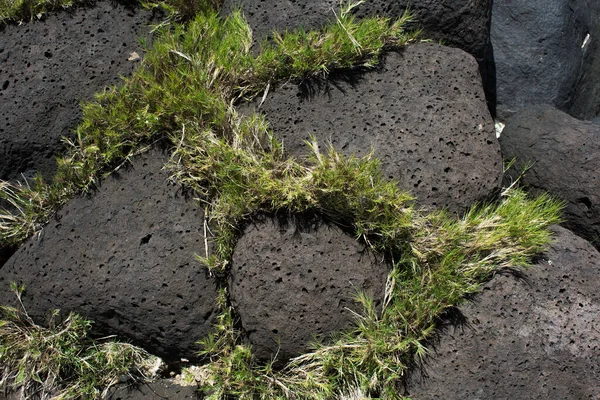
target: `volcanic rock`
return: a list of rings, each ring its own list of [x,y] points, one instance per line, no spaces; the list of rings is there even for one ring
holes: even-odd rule
[[[268,218],[247,227],[237,244],[233,256],[229,288],[234,308],[240,317],[242,326],[253,348],[253,353],[258,359],[283,361],[308,351],[314,339],[327,339],[329,335],[353,326],[354,317],[350,310],[360,313],[363,308],[353,300],[359,290],[371,295],[380,305],[383,299],[389,266],[373,255],[352,237],[333,225],[325,224],[319,219],[306,221],[294,220],[284,222]]]
[[[492,9],[491,30],[491,39],[495,69],[495,84],[497,117],[503,121],[511,115],[530,105],[547,103],[567,112],[573,101],[576,84],[579,78],[586,48],[583,44],[589,29],[581,15],[585,10],[585,6],[577,5],[571,0],[494,0]]]
[[[600,349],[600,332],[597,327],[600,304],[598,285],[600,278],[600,253],[587,242],[563,228],[556,227],[557,239],[543,258],[526,272],[524,280],[505,274],[498,274],[475,298],[473,303],[462,306],[461,311],[469,323],[442,336],[434,356],[429,359],[426,366],[427,378],[414,377],[407,387],[412,398],[425,399],[587,399],[600,398],[600,366],[596,360]]]
[[[68,203],[42,231],[24,244],[0,270],[0,304],[14,304],[16,299],[8,290],[11,281],[24,284],[26,288],[23,300],[29,314],[39,323],[44,323],[49,310],[60,309],[64,316],[72,310],[94,321],[92,333],[102,335],[114,334],[166,359],[195,358],[196,341],[207,335],[217,311],[216,299],[217,293],[216,284],[195,259],[194,253],[204,251],[203,212],[176,187],[167,183],[168,173],[161,170],[166,158],[158,152],[150,152],[136,159],[128,170],[115,173],[104,181],[97,191],[89,196],[77,198]]]
[[[501,137],[502,154],[507,159],[516,158],[513,176],[520,172],[527,163],[532,162],[532,166],[522,179],[522,183],[537,193],[544,191],[568,201],[563,216],[565,220],[564,225],[579,235],[589,240],[600,250],[600,126],[591,123],[578,120],[563,112],[546,105],[528,107],[508,120]]]
[[[477,64],[472,56],[460,50],[433,44],[408,45],[402,51],[386,53],[381,68],[367,73],[332,78],[327,82],[301,85],[288,84],[270,91],[261,107],[258,100],[250,106],[240,106],[241,111],[248,113],[255,109],[264,114],[274,132],[284,143],[284,148],[294,156],[307,156],[308,150],[305,142],[313,133],[322,148],[331,142],[334,148],[347,154],[366,155],[373,149],[375,157],[380,159],[386,176],[399,181],[401,188],[412,192],[420,205],[443,208],[459,213],[478,200],[486,199],[500,188],[502,173],[502,160],[491,117],[487,108]]]
[[[153,16],[151,12],[125,6],[114,2],[102,1],[91,7],[78,7],[71,11],[51,14],[41,20],[30,21],[21,25],[7,25],[0,29],[0,180],[23,180],[22,174],[29,179],[38,171],[47,179],[52,177],[56,169],[55,157],[62,151],[61,137],[69,136],[81,119],[81,102],[93,100],[94,94],[101,92],[106,86],[120,84],[122,75],[129,75],[144,55],[138,39],[148,36]]]

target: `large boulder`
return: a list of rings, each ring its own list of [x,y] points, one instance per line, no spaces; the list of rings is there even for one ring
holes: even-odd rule
[[[372,296],[379,305],[383,299],[390,266],[374,256],[352,237],[333,225],[325,224],[320,219],[280,221],[268,218],[247,227],[237,244],[233,256],[229,288],[232,302],[250,342],[255,356],[264,361],[276,359],[279,363],[308,351],[314,339],[327,339],[330,334],[351,327],[355,319],[350,310],[360,313],[363,308],[354,301],[358,291],[363,291]]]
[[[417,26],[424,29],[424,36],[432,39],[443,40],[472,54],[478,59],[482,59],[489,42],[489,25],[492,0],[369,0],[354,10],[358,17],[373,16],[385,16],[398,19],[408,7],[416,16]],[[336,0],[279,1],[275,0],[223,0],[222,13],[227,14],[240,5],[252,28],[255,38],[260,41],[269,36],[272,31],[282,31],[303,27],[307,29],[321,28],[327,21],[335,19],[334,11],[338,11],[340,2]]]
[[[49,15],[42,20],[0,27],[0,133],[0,180],[22,180],[22,174],[29,178],[38,171],[46,178],[51,178],[56,170],[55,156],[62,150],[61,137],[69,135],[81,119],[81,102],[93,100],[94,94],[102,91],[104,87],[120,83],[120,76],[130,74],[139,61],[132,53],[143,55],[139,39],[149,35],[152,12],[124,6],[114,2],[102,1],[91,7],[78,7],[71,12],[62,12]]]
[[[548,192],[566,201],[567,205],[563,215],[565,219],[565,225],[579,235],[591,241],[596,247],[600,248],[600,126],[591,123],[578,120],[548,105],[540,105],[525,109],[508,120],[501,137],[502,154],[507,159],[517,158],[512,176],[519,173],[526,164],[532,162],[532,166],[522,179],[524,184],[536,192]]]
[[[162,170],[166,157],[155,151],[137,158],[131,168],[114,174],[105,180],[97,191],[89,196],[77,198],[68,203],[39,234],[27,241],[0,270],[0,304],[15,304],[15,296],[9,292],[9,281],[24,283],[26,290],[23,299],[28,312],[38,323],[44,323],[50,309],[60,309],[64,314],[74,311],[94,321],[93,334],[116,334],[121,340],[128,340],[165,359],[194,358],[196,349],[195,342],[207,334],[218,311],[216,303],[217,285],[195,259],[194,253],[204,251],[203,212],[175,186],[167,183],[168,173]]]
[[[600,295],[598,289],[600,278],[600,253],[588,243],[565,229],[556,227],[557,237],[546,255],[526,272],[525,279],[518,279],[513,275],[499,274],[476,296],[473,302],[460,307],[469,324],[448,332],[442,336],[434,355],[428,360],[426,368],[428,379],[414,378],[408,385],[409,396],[416,399],[595,399],[600,398],[600,366],[598,362],[600,335],[597,323],[600,312]]]
[[[495,69],[495,81],[487,84],[495,85],[496,95],[496,111],[498,119],[503,120],[526,106],[544,103],[551,104],[564,111],[568,110],[574,100],[575,86],[579,78],[586,48],[583,44],[589,28],[576,10],[586,7],[569,0],[494,0],[492,9],[491,30],[491,39]]]
[[[313,133],[323,148],[330,141],[336,149],[348,154],[367,155],[372,147],[375,156],[381,160],[383,169],[387,177],[399,180],[401,187],[415,194],[420,205],[434,207],[442,207],[459,213],[476,201],[489,197],[501,186],[502,160],[491,117],[486,105],[477,64],[473,57],[461,50],[433,44],[415,44],[397,52],[390,52],[383,57],[381,69],[362,74],[358,73],[345,77],[346,81],[333,78],[324,84],[306,87],[289,84],[271,91],[260,108],[258,100],[249,106],[239,108],[245,112],[256,109],[265,115],[276,135],[283,140],[285,149],[292,155],[303,156],[309,152],[305,142]]]

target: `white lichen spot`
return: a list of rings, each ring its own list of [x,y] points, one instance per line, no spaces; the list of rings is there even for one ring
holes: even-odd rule
[[[588,32],[585,37],[583,42],[581,46],[582,49],[585,48],[591,39],[591,36]]]
[[[502,132],[505,127],[505,124],[499,121],[495,121],[495,127],[496,137],[499,138],[500,138]]]

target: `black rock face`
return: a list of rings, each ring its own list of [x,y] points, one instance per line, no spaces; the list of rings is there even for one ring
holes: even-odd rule
[[[204,251],[203,213],[192,201],[188,202],[178,188],[167,183],[168,174],[161,169],[166,157],[156,152],[151,152],[136,159],[132,167],[107,178],[96,192],[88,197],[75,199],[65,206],[40,234],[27,241],[0,270],[0,304],[14,304],[16,299],[8,290],[10,280],[25,284],[24,303],[30,315],[43,324],[50,309],[60,309],[63,315],[74,311],[94,321],[93,334],[115,334],[167,359],[195,358],[195,342],[207,334],[217,312],[216,297],[216,283],[208,276],[208,272],[195,260],[194,254]]]
[[[582,0],[575,9],[575,11],[586,28],[584,43],[582,43],[583,57],[583,64],[579,79],[575,87],[575,92],[572,104],[567,113],[577,118],[585,120],[592,120],[600,116],[600,79],[597,78],[600,76],[600,2],[593,0]]]
[[[502,120],[530,105],[541,104],[551,104],[566,112],[574,101],[576,84],[581,74],[586,47],[582,47],[587,32],[589,28],[581,17],[581,13],[587,13],[586,7],[571,0],[495,0],[493,4],[491,26],[491,39],[495,69],[496,109],[498,118]]]
[[[233,305],[240,317],[242,325],[253,347],[253,355],[264,361],[275,359],[282,362],[308,351],[314,339],[328,339],[329,335],[350,327],[355,320],[350,310],[360,313],[363,308],[354,301],[358,290],[371,295],[380,305],[383,299],[389,266],[371,254],[352,237],[342,232],[339,228],[314,221],[315,225],[307,227],[292,221],[283,226],[276,220],[269,219],[248,227],[238,242],[233,257],[229,288]]]
[[[28,178],[39,172],[47,179],[52,177],[56,169],[55,157],[62,151],[61,137],[70,135],[81,119],[81,102],[93,100],[94,93],[101,92],[107,86],[121,83],[121,75],[129,75],[140,61],[133,53],[144,56],[138,39],[148,36],[153,18],[152,13],[109,2],[100,2],[89,8],[77,8],[71,12],[62,12],[50,15],[41,20],[0,28],[0,180],[22,180],[22,174]]]
[[[522,182],[534,192],[547,192],[568,202],[563,215],[565,221],[564,225],[579,235],[589,240],[600,250],[600,126],[592,123],[578,120],[550,106],[542,106],[528,107],[508,120],[501,137],[502,152],[506,159],[517,158],[515,172],[519,171],[528,162],[534,163],[530,170],[524,176]]]
[[[476,61],[468,54],[460,50],[432,44],[410,45],[398,53],[387,53],[383,59],[383,66],[380,70],[329,81],[321,85],[299,87],[290,83],[270,91],[260,109],[259,102],[239,108],[246,113],[256,110],[264,114],[276,135],[283,140],[285,149],[294,156],[307,156],[309,149],[304,142],[313,134],[323,150],[330,141],[336,149],[344,153],[365,156],[373,149],[375,157],[380,158],[386,177],[399,180],[401,188],[412,192],[420,205],[447,209],[459,213],[474,202],[488,197],[500,188],[502,173],[502,160],[491,117],[487,108]]]
[[[129,385],[118,385],[111,389],[106,397],[106,400],[162,400],[166,399],[173,400],[189,400],[201,398],[198,393],[195,386],[180,386],[168,381],[158,381],[147,384],[142,384],[133,386]]]
[[[600,253],[588,243],[565,229],[557,227],[557,238],[541,261],[526,271],[525,280],[502,274],[495,277],[471,303],[460,307],[468,325],[450,331],[442,337],[433,356],[426,362],[427,379],[419,379],[416,375],[408,385],[409,396],[420,399],[553,399],[590,399],[600,397],[600,368],[596,357],[600,349],[600,333],[597,328],[600,300],[598,285],[600,278]]]

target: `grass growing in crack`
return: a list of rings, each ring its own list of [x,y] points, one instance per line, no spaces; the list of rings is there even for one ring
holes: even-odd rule
[[[206,261],[215,269],[226,271],[240,222],[259,211],[301,211],[312,210],[354,231],[355,236],[386,257],[394,267],[389,277],[383,310],[377,313],[370,298],[360,297],[364,311],[357,315],[357,327],[315,347],[314,351],[290,361],[284,369],[276,372],[271,365],[259,365],[234,329],[232,310],[228,309],[224,291],[220,300],[223,311],[212,335],[203,341],[205,355],[210,362],[200,368],[200,384],[209,398],[218,399],[234,394],[244,398],[282,398],[321,399],[358,393],[390,399],[399,398],[398,390],[408,366],[427,352],[423,344],[432,336],[439,317],[501,268],[526,266],[550,239],[546,226],[558,221],[559,203],[546,197],[531,199],[517,189],[508,190],[498,203],[476,206],[459,221],[442,212],[425,215],[414,209],[412,196],[399,190],[397,185],[384,179],[376,159],[346,157],[329,148],[323,151],[312,141],[312,156],[299,160],[286,157],[281,143],[274,138],[261,116],[240,117],[235,111],[235,101],[259,96],[284,79],[300,80],[325,75],[332,69],[374,65],[383,48],[401,46],[415,38],[401,29],[408,16],[395,21],[379,18],[355,21],[350,12],[354,5],[348,5],[320,32],[295,31],[275,36],[274,42],[264,44],[257,57],[251,51],[252,33],[239,12],[221,20],[214,11],[198,15],[186,25],[174,24],[162,27],[140,69],[119,88],[110,88],[84,107],[84,120],[68,143],[69,153],[59,161],[58,172],[52,184],[37,182],[35,187],[5,186],[4,197],[17,212],[0,212],[0,240],[15,244],[35,232],[54,210],[78,192],[83,191],[149,145],[161,141],[174,149],[169,165],[174,180],[192,188],[207,207],[219,234],[216,254]],[[41,336],[55,334],[39,330]]]
[[[173,137],[173,132],[181,132],[186,126],[201,131],[212,131],[219,137],[227,137],[231,131],[233,102],[240,97],[249,98],[257,95],[270,86],[290,77],[303,79],[326,74],[331,69],[343,66],[371,66],[385,46],[400,46],[415,38],[400,29],[408,17],[393,22],[385,18],[374,18],[357,21],[346,10],[342,10],[337,19],[322,29],[319,33],[291,32],[275,43],[266,44],[256,58],[251,52],[252,32],[239,11],[222,20],[215,12],[200,14],[186,25],[174,23],[163,27],[153,45],[148,51],[142,66],[120,87],[111,88],[98,95],[95,102],[83,106],[83,120],[71,138],[66,139],[67,155],[58,160],[58,171],[52,184],[39,184],[40,193],[36,207],[26,208],[27,215],[16,220],[10,210],[0,210],[0,242],[19,242],[32,235],[39,224],[43,224],[54,211],[79,192],[86,191],[102,177],[120,166],[147,145],[160,141],[176,146],[180,137]],[[9,187],[10,191],[0,191],[0,198],[22,198],[26,201],[33,196],[28,186],[15,184]],[[40,223],[25,225],[21,221],[35,221]]]
[[[109,388],[125,378],[135,380],[145,380],[153,378],[161,361],[143,350],[125,343],[116,343],[107,339],[92,341],[86,337],[92,323],[75,314],[71,314],[62,322],[56,323],[57,313],[53,313],[48,328],[37,325],[29,316],[21,300],[21,296],[24,288],[12,283],[12,289],[18,301],[18,307],[1,306],[0,314],[0,386],[19,392],[22,398],[59,399],[91,399],[104,397]]]
[[[546,225],[558,222],[561,204],[546,197],[530,199],[522,191],[513,190],[497,204],[474,207],[459,221],[441,212],[424,216],[415,216],[413,230],[406,243],[390,250],[401,254],[388,279],[384,308],[380,313],[376,312],[371,299],[363,296],[359,298],[364,308],[363,314],[357,314],[357,327],[328,343],[317,344],[314,351],[291,360],[283,370],[274,372],[270,365],[258,365],[251,359],[251,350],[240,342],[233,327],[232,310],[226,308],[213,335],[202,342],[206,353],[213,356],[210,363],[200,368],[201,384],[210,399],[220,399],[226,394],[234,394],[244,398],[282,398],[313,399],[334,398],[354,389],[368,396],[389,399],[403,398],[400,394],[405,373],[415,360],[421,359],[427,351],[423,344],[433,336],[438,321],[445,311],[460,304],[466,295],[475,293],[482,283],[504,267],[526,267],[533,256],[543,250],[551,237]]]

